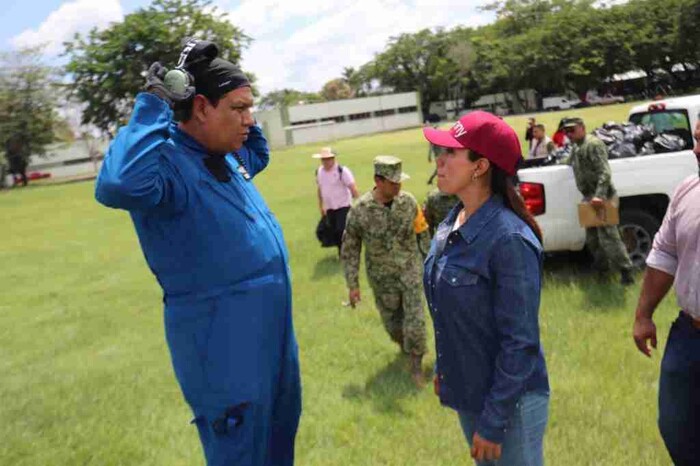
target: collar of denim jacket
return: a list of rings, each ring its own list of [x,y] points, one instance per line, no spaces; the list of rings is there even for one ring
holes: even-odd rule
[[[504,203],[501,195],[495,194],[490,197],[488,201],[481,206],[458,230],[463,239],[468,243],[474,242],[474,240],[485,226],[490,222],[499,210],[503,207]],[[454,217],[451,222],[454,223]]]

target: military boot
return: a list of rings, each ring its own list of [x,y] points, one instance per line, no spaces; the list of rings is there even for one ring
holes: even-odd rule
[[[411,377],[415,385],[419,389],[425,388],[426,383],[422,369],[422,361],[423,355],[410,354],[410,369]]]

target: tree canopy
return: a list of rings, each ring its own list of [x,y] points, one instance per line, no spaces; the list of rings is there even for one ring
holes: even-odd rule
[[[324,101],[324,98],[318,93],[298,91],[293,89],[282,89],[272,91],[264,95],[258,103],[260,109],[265,110],[277,107],[288,106],[292,106],[304,103],[315,103]]]
[[[451,29],[428,29],[393,36],[373,59],[358,67],[346,67],[340,76],[329,81],[317,93],[284,88],[272,91],[260,98],[259,107],[266,108],[366,96],[379,93],[420,91],[424,114],[432,101],[453,100],[466,107],[485,94],[506,92],[517,98],[518,90],[533,89],[540,96],[571,92],[583,95],[587,90],[609,86],[612,75],[638,69],[644,71],[650,84],[662,78],[671,81],[675,88],[688,88],[697,82],[700,71],[700,0],[633,0],[623,3],[588,0],[496,0],[482,8],[497,15],[493,23],[476,28],[462,26]],[[182,38],[189,36],[205,38],[218,43],[225,58],[236,63],[252,39],[213,7],[210,0],[155,0],[150,6],[136,11],[104,30],[93,30],[66,43],[66,52],[73,95],[86,104],[82,123],[90,123],[107,132],[123,121],[130,110],[134,95],[142,88],[146,68],[154,61],[160,60],[166,65],[174,63],[180,51]]]
[[[497,19],[494,23],[474,29],[460,27],[450,30],[424,30],[391,38],[383,50],[360,69],[365,71],[362,77],[365,83],[372,79],[397,91],[420,90],[425,113],[432,100],[462,100],[466,106],[480,95],[502,92],[514,93],[520,89],[534,89],[540,96],[571,91],[581,94],[604,85],[614,74],[641,68],[653,82],[660,69],[679,88],[690,85],[688,73],[680,74],[675,66],[679,64],[697,75],[700,68],[700,30],[697,26],[700,19],[700,0],[631,0],[625,4],[608,6],[591,0],[499,0],[483,8],[496,13]]]
[[[59,91],[58,76],[54,70],[44,64],[42,60],[42,47],[24,49],[14,52],[0,55],[0,151],[4,153],[10,165],[16,164],[26,166],[31,155],[46,155],[46,146],[56,140],[55,130],[63,127],[56,111],[56,97]]]
[[[131,110],[134,97],[143,88],[145,72],[153,61],[159,61],[169,68],[176,63],[183,46],[182,41],[186,36],[214,41],[219,47],[221,57],[235,63],[239,62],[243,49],[249,45],[251,38],[233,24],[207,0],[154,0],[153,4],[125,16],[124,20],[102,30],[93,29],[85,36],[76,34],[72,41],[65,43],[65,54],[69,59],[66,69],[71,78],[70,89],[75,97],[86,104],[82,119],[84,124],[92,124],[104,132],[111,133],[115,126],[123,123]]]

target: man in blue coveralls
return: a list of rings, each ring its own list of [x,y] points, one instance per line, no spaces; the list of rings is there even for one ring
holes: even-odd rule
[[[287,252],[282,231],[251,179],[268,165],[269,155],[267,142],[252,116],[253,97],[248,79],[237,66],[218,57],[215,43],[190,41],[177,66],[189,80],[184,93],[164,84],[165,70],[158,62],[150,67],[145,93],[138,94],[129,124],[121,129],[108,151],[96,184],[96,199],[106,206],[129,210],[145,257],[163,290],[165,331],[174,370],[184,395],[193,412],[208,465],[286,466],[294,463],[294,441],[302,408],[297,346],[292,322],[291,291]],[[173,107],[179,123],[173,122]]]

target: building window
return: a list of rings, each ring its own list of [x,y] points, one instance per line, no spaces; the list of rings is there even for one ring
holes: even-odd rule
[[[349,115],[349,121],[353,121],[372,118],[371,117],[371,113],[369,112],[364,112],[362,113],[361,113]]]
[[[310,120],[296,121],[291,123],[291,126],[297,126],[311,124],[316,123],[319,121],[317,119],[314,119]]]
[[[375,117],[381,117],[386,116],[393,115],[396,113],[396,109],[387,109],[389,110],[385,110],[375,111],[374,114]]]
[[[398,109],[398,113],[401,114],[408,113],[412,113],[417,112],[417,106],[408,106],[406,107],[402,107]]]
[[[333,121],[336,123],[341,123],[345,122],[345,116],[338,116],[334,117],[326,117],[321,119],[320,121],[322,122]]]

